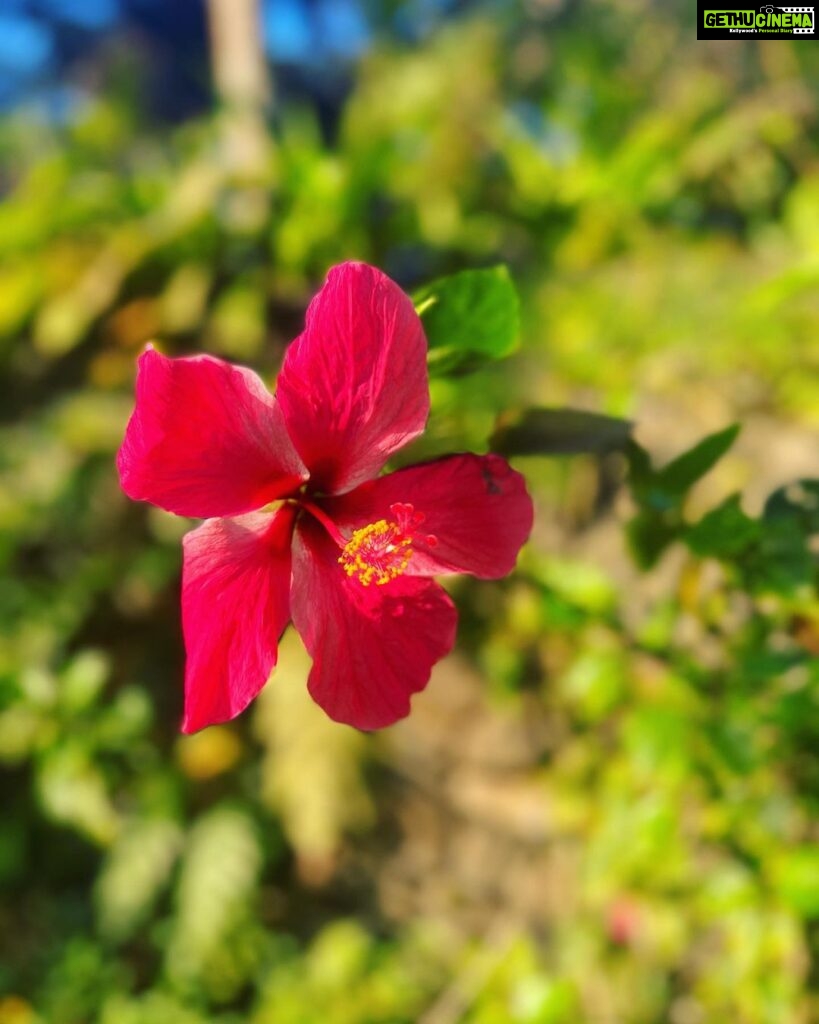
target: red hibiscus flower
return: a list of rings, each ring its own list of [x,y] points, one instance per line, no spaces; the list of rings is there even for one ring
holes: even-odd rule
[[[458,454],[377,477],[390,455],[422,432],[429,410],[425,335],[410,299],[382,272],[361,263],[345,263],[334,268],[307,311],[306,329],[287,349],[274,398],[254,373],[208,356],[170,359],[150,348],[140,357],[135,406],[118,458],[121,485],[128,495],[180,515],[207,519],[184,538],[182,614],[186,652],[184,733],[233,718],[258,694],[276,663],[278,640],[291,618],[313,660],[308,686],[313,699],[334,719],[365,730],[387,726],[409,713],[411,695],[426,686],[432,667],[453,646],[457,614],[448,594],[429,577],[456,572],[494,579],[510,572],[532,526],[532,506],[522,477],[497,455]]]

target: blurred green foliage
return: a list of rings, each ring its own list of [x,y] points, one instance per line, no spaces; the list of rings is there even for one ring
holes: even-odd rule
[[[0,122],[5,195],[0,203],[0,782],[4,799],[0,849],[0,1024],[454,1024],[725,1024],[808,1024],[819,1017],[819,605],[816,569],[819,485],[811,476],[819,391],[819,190],[815,47],[798,43],[697,44],[682,5],[604,1],[510,5],[495,19],[458,20],[411,51],[386,41],[365,57],[331,144],[307,107],[280,107],[255,173],[236,175],[225,155],[219,117],[160,135],[116,88],[59,131],[22,114]],[[265,694],[241,721],[184,739],[176,733],[180,713],[179,540],[190,524],[123,499],[112,464],[131,405],[135,355],[154,336],[169,353],[206,350],[259,367],[271,377],[328,265],[353,256],[381,264],[417,296],[432,340],[433,419],[407,459],[492,445],[517,457],[538,501],[538,527],[514,577],[496,584],[453,581],[462,619],[458,652],[436,675],[408,723],[371,738],[328,723],[305,694],[306,659],[291,636]],[[793,474],[770,453],[783,435],[808,453]]]

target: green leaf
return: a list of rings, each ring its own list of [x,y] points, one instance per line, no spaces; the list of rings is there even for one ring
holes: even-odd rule
[[[819,534],[819,480],[811,479],[800,479],[775,491],[769,496],[764,509],[764,518],[771,522],[787,518],[794,519],[806,535]]]
[[[782,851],[773,864],[773,876],[774,886],[783,902],[804,918],[819,918],[819,846],[807,844],[787,851]]]
[[[491,450],[508,456],[538,454],[564,455],[585,453],[598,454],[624,450],[630,439],[632,424],[628,421],[596,413],[568,408],[533,408],[525,411],[516,423],[497,428],[490,441]]]
[[[674,507],[676,503],[660,486],[660,471],[654,469],[648,452],[633,439],[630,439],[624,447],[629,469],[628,482],[634,498],[639,505],[655,514],[666,511]]]
[[[707,436],[693,447],[660,469],[654,469],[648,454],[637,442],[630,440],[625,449],[629,465],[629,481],[635,500],[641,505],[659,512],[669,510],[681,504],[691,487],[709,471],[730,448],[739,432],[740,426],[736,424],[721,431]]]
[[[413,298],[423,322],[429,345],[429,361],[432,372],[444,373],[475,368],[488,361],[501,359],[511,354],[517,348],[519,332],[519,299],[506,267],[500,264],[492,268],[463,271],[437,280],[421,289]]]
[[[730,447],[739,432],[739,425],[732,426],[710,435],[660,469],[655,469],[647,452],[635,440],[629,439],[625,447],[629,468],[629,482],[633,496],[639,507],[638,513],[626,527],[628,541],[637,564],[644,569],[652,567],[673,540],[683,537],[698,554],[717,554],[715,548],[737,542],[739,538],[731,535],[731,528],[748,530],[747,519],[739,506],[738,499],[730,499],[694,526],[686,527],[680,508],[690,488],[715,465]],[[752,540],[746,537],[742,542],[746,547]]]
[[[740,430],[740,424],[735,424],[725,429],[709,435],[689,450],[666,465],[657,475],[659,487],[670,495],[682,498],[692,486],[705,476],[732,446]]]
[[[748,516],[741,508],[739,494],[734,494],[687,529],[684,535],[685,542],[694,553],[702,557],[731,558],[745,551],[760,538],[763,528],[759,521]]]
[[[789,593],[813,582],[816,570],[816,558],[810,549],[807,538],[796,518],[783,517],[761,520],[763,527],[758,548],[745,567],[748,586],[753,590],[772,591],[780,593]]]
[[[659,513],[649,509],[640,512],[626,524],[626,535],[630,550],[638,566],[643,569],[651,569],[669,545],[679,536],[682,526],[681,518],[675,513]]]

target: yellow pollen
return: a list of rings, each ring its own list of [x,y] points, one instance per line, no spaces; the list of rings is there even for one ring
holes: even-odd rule
[[[338,560],[344,571],[351,578],[355,577],[365,587],[372,583],[383,585],[404,573],[412,556],[412,539],[394,522],[381,519],[355,531],[344,548]]]

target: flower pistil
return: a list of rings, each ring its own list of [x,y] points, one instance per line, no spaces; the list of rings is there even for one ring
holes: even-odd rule
[[[355,530],[344,547],[338,561],[348,577],[357,579],[365,588],[371,584],[384,585],[405,572],[412,557],[416,529],[425,519],[424,513],[415,511],[413,505],[406,503],[396,503],[389,506],[394,520],[380,519]],[[427,546],[435,546],[437,539],[430,534],[423,538]]]

